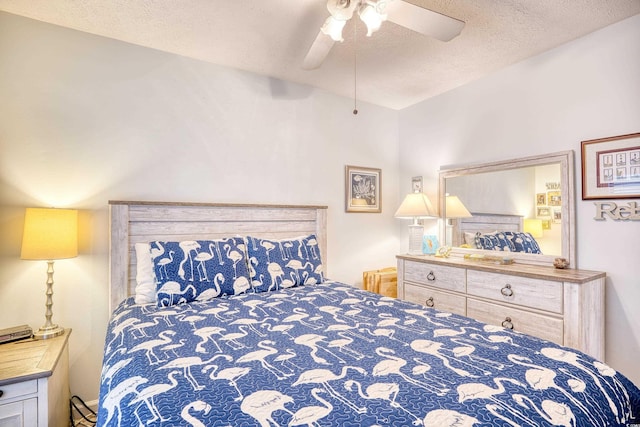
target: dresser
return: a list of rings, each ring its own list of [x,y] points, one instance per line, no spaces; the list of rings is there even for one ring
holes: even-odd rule
[[[604,361],[605,351],[604,328],[605,272],[570,269],[556,269],[552,267],[522,264],[501,265],[485,261],[474,261],[461,258],[440,258],[432,256],[398,255],[397,259],[398,283],[398,298],[422,304],[437,309],[467,316],[491,324],[498,325],[580,350]]]
[[[71,330],[67,329],[63,335],[45,340],[24,340],[0,345],[0,425],[32,427],[58,427],[69,425],[69,400],[68,363],[68,340]]]

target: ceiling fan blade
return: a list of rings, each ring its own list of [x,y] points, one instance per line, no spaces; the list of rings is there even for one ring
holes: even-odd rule
[[[322,31],[320,31],[304,59],[302,67],[306,70],[310,70],[318,68],[322,63],[335,43],[333,39]]]
[[[449,41],[459,35],[465,24],[463,21],[423,8],[401,0],[395,0],[388,3],[386,7],[387,20],[425,35],[444,41]]]

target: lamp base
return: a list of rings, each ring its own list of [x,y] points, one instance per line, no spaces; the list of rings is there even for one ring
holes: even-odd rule
[[[422,255],[422,241],[424,233],[424,229],[422,225],[416,224],[410,224],[409,227],[409,242],[408,255]]]
[[[66,329],[60,327],[57,325],[53,325],[48,327],[42,327],[38,330],[33,333],[33,339],[47,339],[62,335]]]

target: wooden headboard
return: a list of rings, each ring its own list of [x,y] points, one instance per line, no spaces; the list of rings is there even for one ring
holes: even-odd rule
[[[477,233],[475,232],[490,233],[497,231],[522,231],[523,227],[523,217],[519,215],[498,214],[478,213],[472,213],[472,217],[460,218],[452,221],[453,228],[452,233],[452,246],[459,246],[465,243],[464,234],[466,232]]]
[[[274,238],[286,238],[315,233],[318,241],[326,274],[327,246],[326,219],[327,206],[187,203],[125,201],[109,201],[110,221],[110,272],[109,305],[110,313],[124,299],[134,294],[136,269],[135,244],[157,240],[202,240],[233,236],[251,236]]]

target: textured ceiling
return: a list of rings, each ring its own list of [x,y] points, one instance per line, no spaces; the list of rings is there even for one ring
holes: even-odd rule
[[[466,22],[461,35],[449,42],[441,42],[388,22],[370,38],[364,37],[365,27],[357,17],[348,22],[343,33],[345,41],[335,45],[319,69],[307,71],[300,66],[328,13],[325,0],[4,0],[0,0],[0,10],[53,24],[267,76],[313,86],[346,97],[354,97],[354,56],[357,56],[357,99],[395,109],[401,109],[479,78],[488,73],[532,56],[636,14],[640,13],[640,0],[409,0],[415,4]],[[354,25],[358,35],[354,39]]]

